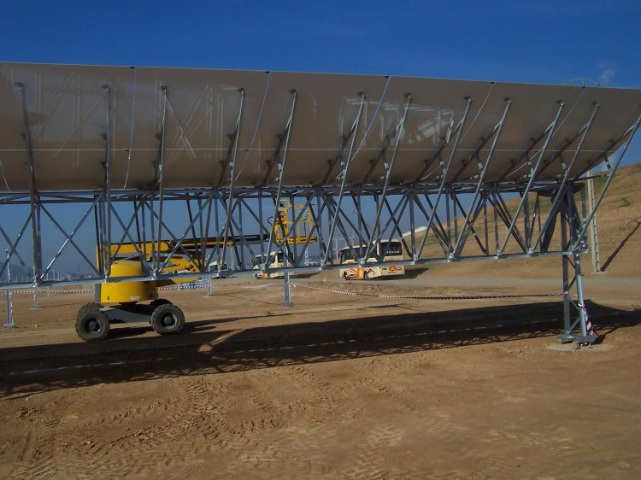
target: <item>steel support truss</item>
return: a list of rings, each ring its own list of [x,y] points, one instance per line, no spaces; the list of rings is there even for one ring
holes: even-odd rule
[[[165,187],[163,165],[170,87],[162,86],[162,105],[155,183],[146,190],[114,190],[110,180],[112,122],[110,86],[105,85],[104,186],[101,191],[71,192],[39,192],[34,165],[27,105],[23,95],[26,158],[30,173],[29,192],[0,194],[1,218],[13,218],[12,224],[0,223],[0,242],[8,254],[0,266],[0,289],[144,280],[164,280],[278,273],[285,274],[285,305],[291,305],[289,275],[304,271],[333,271],[338,277],[337,244],[341,241],[356,257],[361,245],[367,246],[358,262],[362,267],[387,265],[384,256],[372,247],[383,240],[401,239],[405,260],[393,263],[408,267],[453,262],[559,256],[562,260],[564,305],[564,331],[558,340],[589,344],[597,339],[586,312],[581,273],[581,255],[587,252],[586,230],[639,126],[639,119],[588,167],[604,164],[608,170],[605,188],[591,210],[587,207],[583,173],[577,174],[574,165],[599,110],[597,103],[585,124],[555,155],[547,155],[549,141],[555,133],[565,105],[561,102],[546,128],[534,137],[497,183],[484,181],[513,102],[506,97],[502,117],[480,140],[473,154],[461,162],[455,162],[458,144],[465,129],[473,99],[465,96],[465,112],[418,174],[414,183],[401,185],[392,182],[395,161],[402,150],[403,128],[413,97],[407,92],[401,118],[385,139],[371,169],[359,183],[347,181],[356,148],[366,94],[358,91],[362,103],[348,133],[339,139],[337,156],[330,161],[321,185],[289,186],[284,183],[291,138],[295,136],[297,91],[291,90],[291,104],[261,186],[237,185],[236,164],[239,131],[242,127],[244,89],[237,90],[241,98],[235,129],[229,133],[229,151],[211,187],[178,190]],[[144,269],[140,277],[111,277],[109,268],[117,259],[138,257]],[[282,200],[304,208],[290,210],[291,232],[277,242],[273,232]],[[312,228],[303,244],[293,238],[306,212],[310,212]],[[52,273],[65,256],[74,258],[79,267],[63,277]],[[562,174],[553,178],[544,173],[554,161],[562,165]],[[286,266],[271,268],[271,260],[282,252]],[[372,179],[375,165],[383,161],[384,177]],[[7,278],[15,264],[26,274]],[[44,228],[49,232],[44,246],[41,239]],[[171,266],[189,264],[189,271]],[[618,159],[610,158],[618,150]]]

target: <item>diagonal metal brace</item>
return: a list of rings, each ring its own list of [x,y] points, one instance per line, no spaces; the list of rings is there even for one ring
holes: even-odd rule
[[[289,92],[292,96],[292,102],[289,117],[286,126],[284,135],[279,139],[279,143],[275,157],[279,161],[278,184],[273,217],[275,220],[278,216],[278,211],[283,192],[283,181],[286,168],[292,129],[298,97],[298,92],[292,88]],[[274,230],[272,227],[270,234],[266,255],[265,256],[267,266],[271,261],[270,256],[271,248],[274,242]],[[280,154],[281,148],[283,150],[282,159]],[[269,171],[265,178],[268,179]]]
[[[29,170],[29,191],[31,208],[34,273],[34,284],[37,285],[40,280],[42,272],[42,255],[40,223],[40,200],[37,187],[35,168],[32,139],[30,131],[25,84],[18,82],[14,85],[20,90],[22,103],[24,128],[23,138],[24,138],[27,155],[27,163]]]
[[[241,88],[237,91],[241,96],[240,105],[234,132],[230,137],[232,140],[228,153],[226,167],[228,166],[230,171],[230,180],[229,195],[227,204],[226,219],[223,236],[224,240],[221,257],[224,261],[225,258],[230,228],[230,223],[232,215],[232,208],[235,191],[235,187],[236,175],[235,168],[238,149],[239,135],[242,124],[243,113],[245,98],[245,89]],[[223,171],[220,178],[222,183],[224,172]]]
[[[480,171],[473,199],[472,201],[463,226],[454,249],[453,256],[455,258],[459,256],[473,223],[472,218],[477,207],[477,202],[479,198],[480,191],[484,183],[485,177],[492,160],[494,152],[511,106],[513,101],[509,98],[505,98],[506,104],[502,118],[494,128],[489,137],[493,137],[493,142],[487,157],[485,164],[479,162]],[[481,147],[478,148],[477,155],[480,150]],[[483,143],[484,145],[487,141],[486,139]],[[463,171],[461,170],[457,175]]]
[[[354,134],[351,139],[351,143],[346,162],[342,163],[342,170],[341,174],[342,178],[341,184],[336,203],[336,207],[330,227],[328,238],[331,240],[334,236],[345,193],[349,169],[356,155],[355,144],[356,137]],[[361,98],[361,102],[358,115],[355,122],[354,133],[358,130],[362,117],[362,113],[367,97],[364,92],[358,92]],[[330,248],[326,248],[322,264],[327,263],[330,252]]]
[[[359,129],[367,97],[365,93],[360,90],[357,94],[360,100],[359,110],[350,130],[346,135],[341,136],[341,142],[339,146],[337,155],[332,159],[328,161],[328,169],[320,185],[322,185],[327,183],[336,164],[340,161],[342,169],[340,176],[346,174],[346,161],[344,155],[345,148],[350,144],[347,163],[351,161],[350,159],[353,154],[356,136]]]
[[[558,190],[547,218],[537,238],[532,247],[532,250],[536,250],[551,224],[556,219],[556,215],[559,210],[559,206],[565,194],[566,189],[572,168],[582,149],[583,145],[586,140],[591,127],[594,121],[601,105],[597,102],[593,103],[594,108],[590,118],[588,121],[575,136],[574,139],[581,137],[569,166],[565,166],[565,172],[561,183],[558,188]]]
[[[446,163],[441,160],[440,166],[442,170],[441,180],[431,213],[428,220],[427,229],[428,233],[432,227],[437,216],[437,208],[439,207],[448,179],[449,171],[461,140],[461,135],[470,111],[473,100],[470,96],[464,97],[466,104],[465,110],[457,129],[456,136],[453,146],[450,152],[449,157]],[[427,233],[423,237],[417,256],[420,257],[425,247],[428,237]]]
[[[380,224],[381,216],[388,190],[392,172],[399,149],[402,136],[405,124],[410,108],[412,97],[410,93],[405,93],[406,102],[403,116],[399,122],[394,132],[395,142],[393,155],[386,167],[385,179],[381,193],[381,201],[379,202],[375,220],[373,225],[365,254],[361,261],[363,263],[368,259],[374,246],[374,235]]]

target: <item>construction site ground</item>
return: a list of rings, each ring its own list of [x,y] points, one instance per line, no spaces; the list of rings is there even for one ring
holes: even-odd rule
[[[15,328],[0,331],[0,478],[332,478],[637,478],[641,476],[641,380],[636,367],[641,363],[640,280],[607,279],[607,274],[586,276],[587,310],[604,341],[587,349],[557,343],[556,336],[562,329],[562,298],[559,280],[494,278],[481,282],[468,276],[434,279],[428,269],[398,280],[358,282],[333,281],[328,274],[292,278],[294,307],[283,307],[284,283],[244,278],[214,281],[213,297],[204,290],[169,290],[162,295],[182,307],[189,321],[183,334],[160,337],[144,324],[114,326],[107,341],[84,343],[74,333],[74,317],[80,305],[93,299],[90,293],[39,294],[39,309],[33,309],[33,295],[13,295]],[[461,299],[456,297],[546,295],[550,296]]]
[[[40,292],[36,309],[33,294],[13,294],[15,328],[0,329],[0,479],[138,479],[287,478],[362,479],[487,478],[564,479],[641,478],[641,250],[638,183],[641,165],[631,166],[600,211],[602,273],[591,273],[589,256],[584,257],[586,309],[602,340],[589,348],[558,344],[556,337],[563,329],[561,258],[473,262],[417,268],[401,279],[344,282],[336,271],[293,277],[293,307],[285,307],[283,281],[242,277],[213,281],[213,296],[205,290],[165,290],[162,295],[183,308],[188,321],[183,334],[159,337],[145,324],[115,326],[105,342],[83,343],[73,330],[77,309],[94,298],[91,293]],[[0,297],[0,318],[6,319],[6,300]]]

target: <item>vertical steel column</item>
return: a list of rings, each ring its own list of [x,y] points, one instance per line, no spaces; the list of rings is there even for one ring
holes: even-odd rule
[[[574,266],[576,278],[576,286],[578,301],[578,313],[580,320],[581,339],[579,343],[592,343],[593,339],[590,341],[588,338],[589,334],[587,326],[587,311],[585,305],[585,301],[583,287],[583,280],[581,268],[580,252],[575,251],[573,255],[574,257]]]
[[[211,222],[211,213],[212,207],[214,214],[214,228],[216,241],[213,249],[206,261],[207,267],[213,260],[215,255],[220,269],[222,264],[223,264],[227,261],[220,256],[221,251],[219,239],[220,241],[220,233],[219,205],[221,202],[221,189],[212,190],[210,197],[206,222],[206,227],[207,231],[205,236],[209,239],[209,226]]]
[[[258,204],[258,210],[259,232],[262,237],[265,223],[263,201],[264,193],[262,187],[258,192],[258,196],[257,200]],[[260,245],[261,245],[262,250],[260,254],[264,256],[268,254],[268,250],[266,253],[264,242],[261,241]],[[258,267],[261,268],[263,267]]]
[[[415,203],[416,199],[415,188],[413,184],[408,187],[408,194],[410,222],[410,233],[411,253],[410,251],[412,262],[415,263],[418,261],[418,257],[416,247],[416,232],[415,209]],[[426,236],[429,233],[426,231],[424,235]]]
[[[592,344],[598,338],[592,329],[585,304],[583,285],[580,251],[573,247],[579,244],[577,238],[581,238],[572,225],[572,208],[561,209],[562,241],[562,248],[572,251],[563,255],[563,279],[564,301],[564,333],[556,336],[561,343],[574,341],[578,346]],[[566,188],[563,194],[568,205],[573,201],[573,188]],[[575,308],[578,318],[574,323],[572,320],[571,307]],[[573,300],[570,294],[574,287],[576,291],[577,301]],[[570,266],[574,269],[574,275],[571,282],[569,278]],[[572,333],[578,326],[580,330],[579,334]]]
[[[160,254],[162,239],[162,227],[164,200],[164,172],[163,165],[165,145],[168,95],[168,86],[160,86],[164,98],[162,122],[160,137],[160,146],[156,169],[157,169],[157,182],[159,194],[158,199],[159,204],[158,211],[158,222],[156,251],[154,253],[154,258],[152,276],[155,279],[159,273],[160,261]],[[152,216],[150,221],[153,221],[153,206],[152,209]],[[153,191],[152,193],[152,202],[153,200]],[[151,229],[153,232],[153,225]]]
[[[32,234],[33,272],[33,280],[34,290],[39,282],[42,269],[41,232],[40,227],[40,200],[37,188],[35,169],[32,140],[30,132],[25,85],[18,81],[15,85],[20,91],[22,102],[24,131],[23,135],[27,153],[27,162],[29,169],[29,188],[32,228]]]
[[[590,233],[589,237],[590,241],[590,247],[593,271],[595,273],[601,272],[601,271],[598,236],[598,229],[596,213],[595,213],[590,224]],[[594,179],[592,175],[592,169],[588,173],[587,190],[589,212],[595,211]]]
[[[570,335],[572,330],[571,319],[571,302],[570,294],[571,284],[569,278],[569,269],[570,261],[567,255],[562,255],[562,268],[563,296],[564,329],[565,335],[563,338],[559,338],[560,341],[564,341],[571,340]],[[568,237],[568,222],[564,221],[564,214],[562,214],[561,231],[562,250],[566,251],[569,249],[570,241]]]
[[[284,151],[281,160],[280,153],[277,154],[277,158],[274,160],[278,162],[279,175],[278,180],[278,188],[275,201],[275,207],[273,216],[274,222],[278,219],[280,202],[282,194],[284,174],[286,166],[293,123],[298,95],[297,90],[293,89],[288,92],[293,96],[289,119],[286,125],[286,131],[284,141]],[[285,280],[285,299],[283,306],[288,307],[292,307],[291,294],[291,287],[289,275],[289,271],[287,269],[284,274]],[[270,234],[266,256],[266,264],[270,264],[271,254],[271,250],[274,240],[274,229],[272,228]],[[289,268],[289,259],[287,254],[285,254],[285,267]]]
[[[232,259],[236,259],[238,266],[243,265],[243,252],[245,245],[245,240],[246,236],[244,228],[243,215],[243,202],[239,200],[238,205],[238,222],[237,226],[238,230],[237,234],[240,238],[240,246],[239,248],[238,243],[234,242]]]
[[[10,256],[9,249],[6,249],[5,252],[6,256],[7,268],[7,287],[6,291],[7,307],[7,321],[3,325],[4,328],[13,328],[16,326],[13,320],[12,311],[12,304],[10,283],[11,279],[10,264]]]
[[[290,115],[286,125],[283,141],[284,151],[281,159],[280,150],[276,155],[275,161],[278,165],[278,169],[279,173],[278,177],[278,181],[273,218],[274,223],[278,217],[280,204],[282,196],[284,174],[287,160],[291,135],[292,127],[298,95],[296,90],[292,89],[289,93],[293,95],[292,103],[290,111]],[[267,255],[269,256],[274,242],[274,230],[272,227],[270,234],[267,251]],[[269,262],[269,258],[267,258],[268,264]]]
[[[100,272],[106,281],[110,275],[111,269],[111,195],[110,166],[112,154],[112,92],[109,84],[102,85],[107,97],[107,111],[105,141],[105,157],[103,165],[104,171],[104,185],[103,194],[105,198],[101,205],[99,249],[100,253],[99,258],[100,266],[99,264]],[[95,287],[95,299],[99,304],[101,296],[101,284],[97,283]]]

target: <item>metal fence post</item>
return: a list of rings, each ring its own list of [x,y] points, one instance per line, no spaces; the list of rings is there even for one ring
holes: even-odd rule
[[[6,294],[7,300],[7,321],[3,325],[4,328],[15,328],[16,326],[13,320],[12,313],[11,291],[10,284],[11,277],[10,268],[9,257],[10,259],[9,251],[10,250],[6,249],[7,269],[7,290]]]

